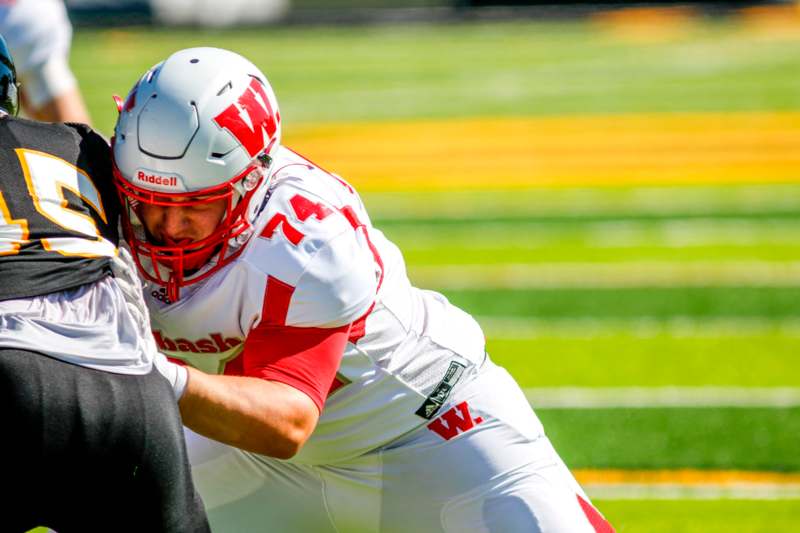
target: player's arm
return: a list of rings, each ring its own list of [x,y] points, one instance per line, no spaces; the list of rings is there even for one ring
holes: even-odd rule
[[[184,424],[196,432],[238,448],[278,458],[288,459],[297,453],[315,428],[319,414],[315,405],[305,394],[285,384],[249,377],[211,375],[189,368],[189,380],[186,391],[179,404]]]
[[[244,376],[211,375],[190,368],[188,383],[179,404],[185,425],[200,434],[242,449],[283,459],[290,458],[300,450],[315,428],[328,391],[333,381],[347,342],[349,326],[329,329],[315,328],[267,327],[258,328],[249,334],[242,357],[248,361]]]
[[[314,430],[344,353],[350,332],[350,324],[365,314],[374,301],[378,284],[373,253],[361,233],[348,229],[318,249],[294,287],[272,277],[268,282],[260,323],[247,335],[236,373],[242,376],[209,376],[192,369],[185,393],[179,404],[187,426],[201,434],[240,448],[280,458],[289,458],[299,451]]]
[[[88,111],[77,85],[75,85],[45,101],[36,107],[30,104],[26,104],[26,98],[22,92],[25,113],[34,119],[47,122],[62,122],[81,123],[86,124],[90,123],[90,119]]]

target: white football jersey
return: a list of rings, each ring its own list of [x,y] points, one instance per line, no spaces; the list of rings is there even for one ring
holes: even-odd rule
[[[27,298],[0,301],[0,347],[35,351],[72,364],[114,373],[140,375],[151,371],[155,350],[132,315],[125,296],[114,278],[108,276],[97,281],[66,290]]]
[[[453,388],[471,380],[485,359],[484,336],[476,321],[437,293],[414,288],[409,282],[400,250],[372,225],[360,198],[349,184],[282,146],[274,158],[270,189],[254,229],[255,233],[235,260],[206,279],[183,288],[178,302],[167,302],[163,288],[149,283],[145,289],[154,335],[161,351],[209,373],[239,374],[239,359],[249,332],[261,323],[292,327],[335,328],[352,324],[345,352],[315,431],[292,461],[309,464],[327,464],[355,457],[386,444],[433,419]]]

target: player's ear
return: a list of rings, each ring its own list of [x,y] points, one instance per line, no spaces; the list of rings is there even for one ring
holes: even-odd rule
[[[118,95],[114,94],[112,97],[115,103],[118,113],[121,113],[124,103],[123,99]]]

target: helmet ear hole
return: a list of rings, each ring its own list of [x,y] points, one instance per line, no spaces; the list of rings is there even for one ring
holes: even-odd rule
[[[273,160],[271,156],[267,153],[263,152],[257,156],[258,161],[266,168],[269,168],[271,165]]]
[[[263,176],[263,171],[258,168],[253,168],[245,177],[243,181],[243,187],[245,191],[251,191],[255,189],[260,183]]]

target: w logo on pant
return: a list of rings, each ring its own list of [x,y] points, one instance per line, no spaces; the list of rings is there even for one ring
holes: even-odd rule
[[[483,423],[482,417],[472,417],[467,402],[465,401],[448,410],[438,418],[427,425],[427,428],[436,433],[444,439],[449,440],[461,433],[468,431],[476,425]]]

